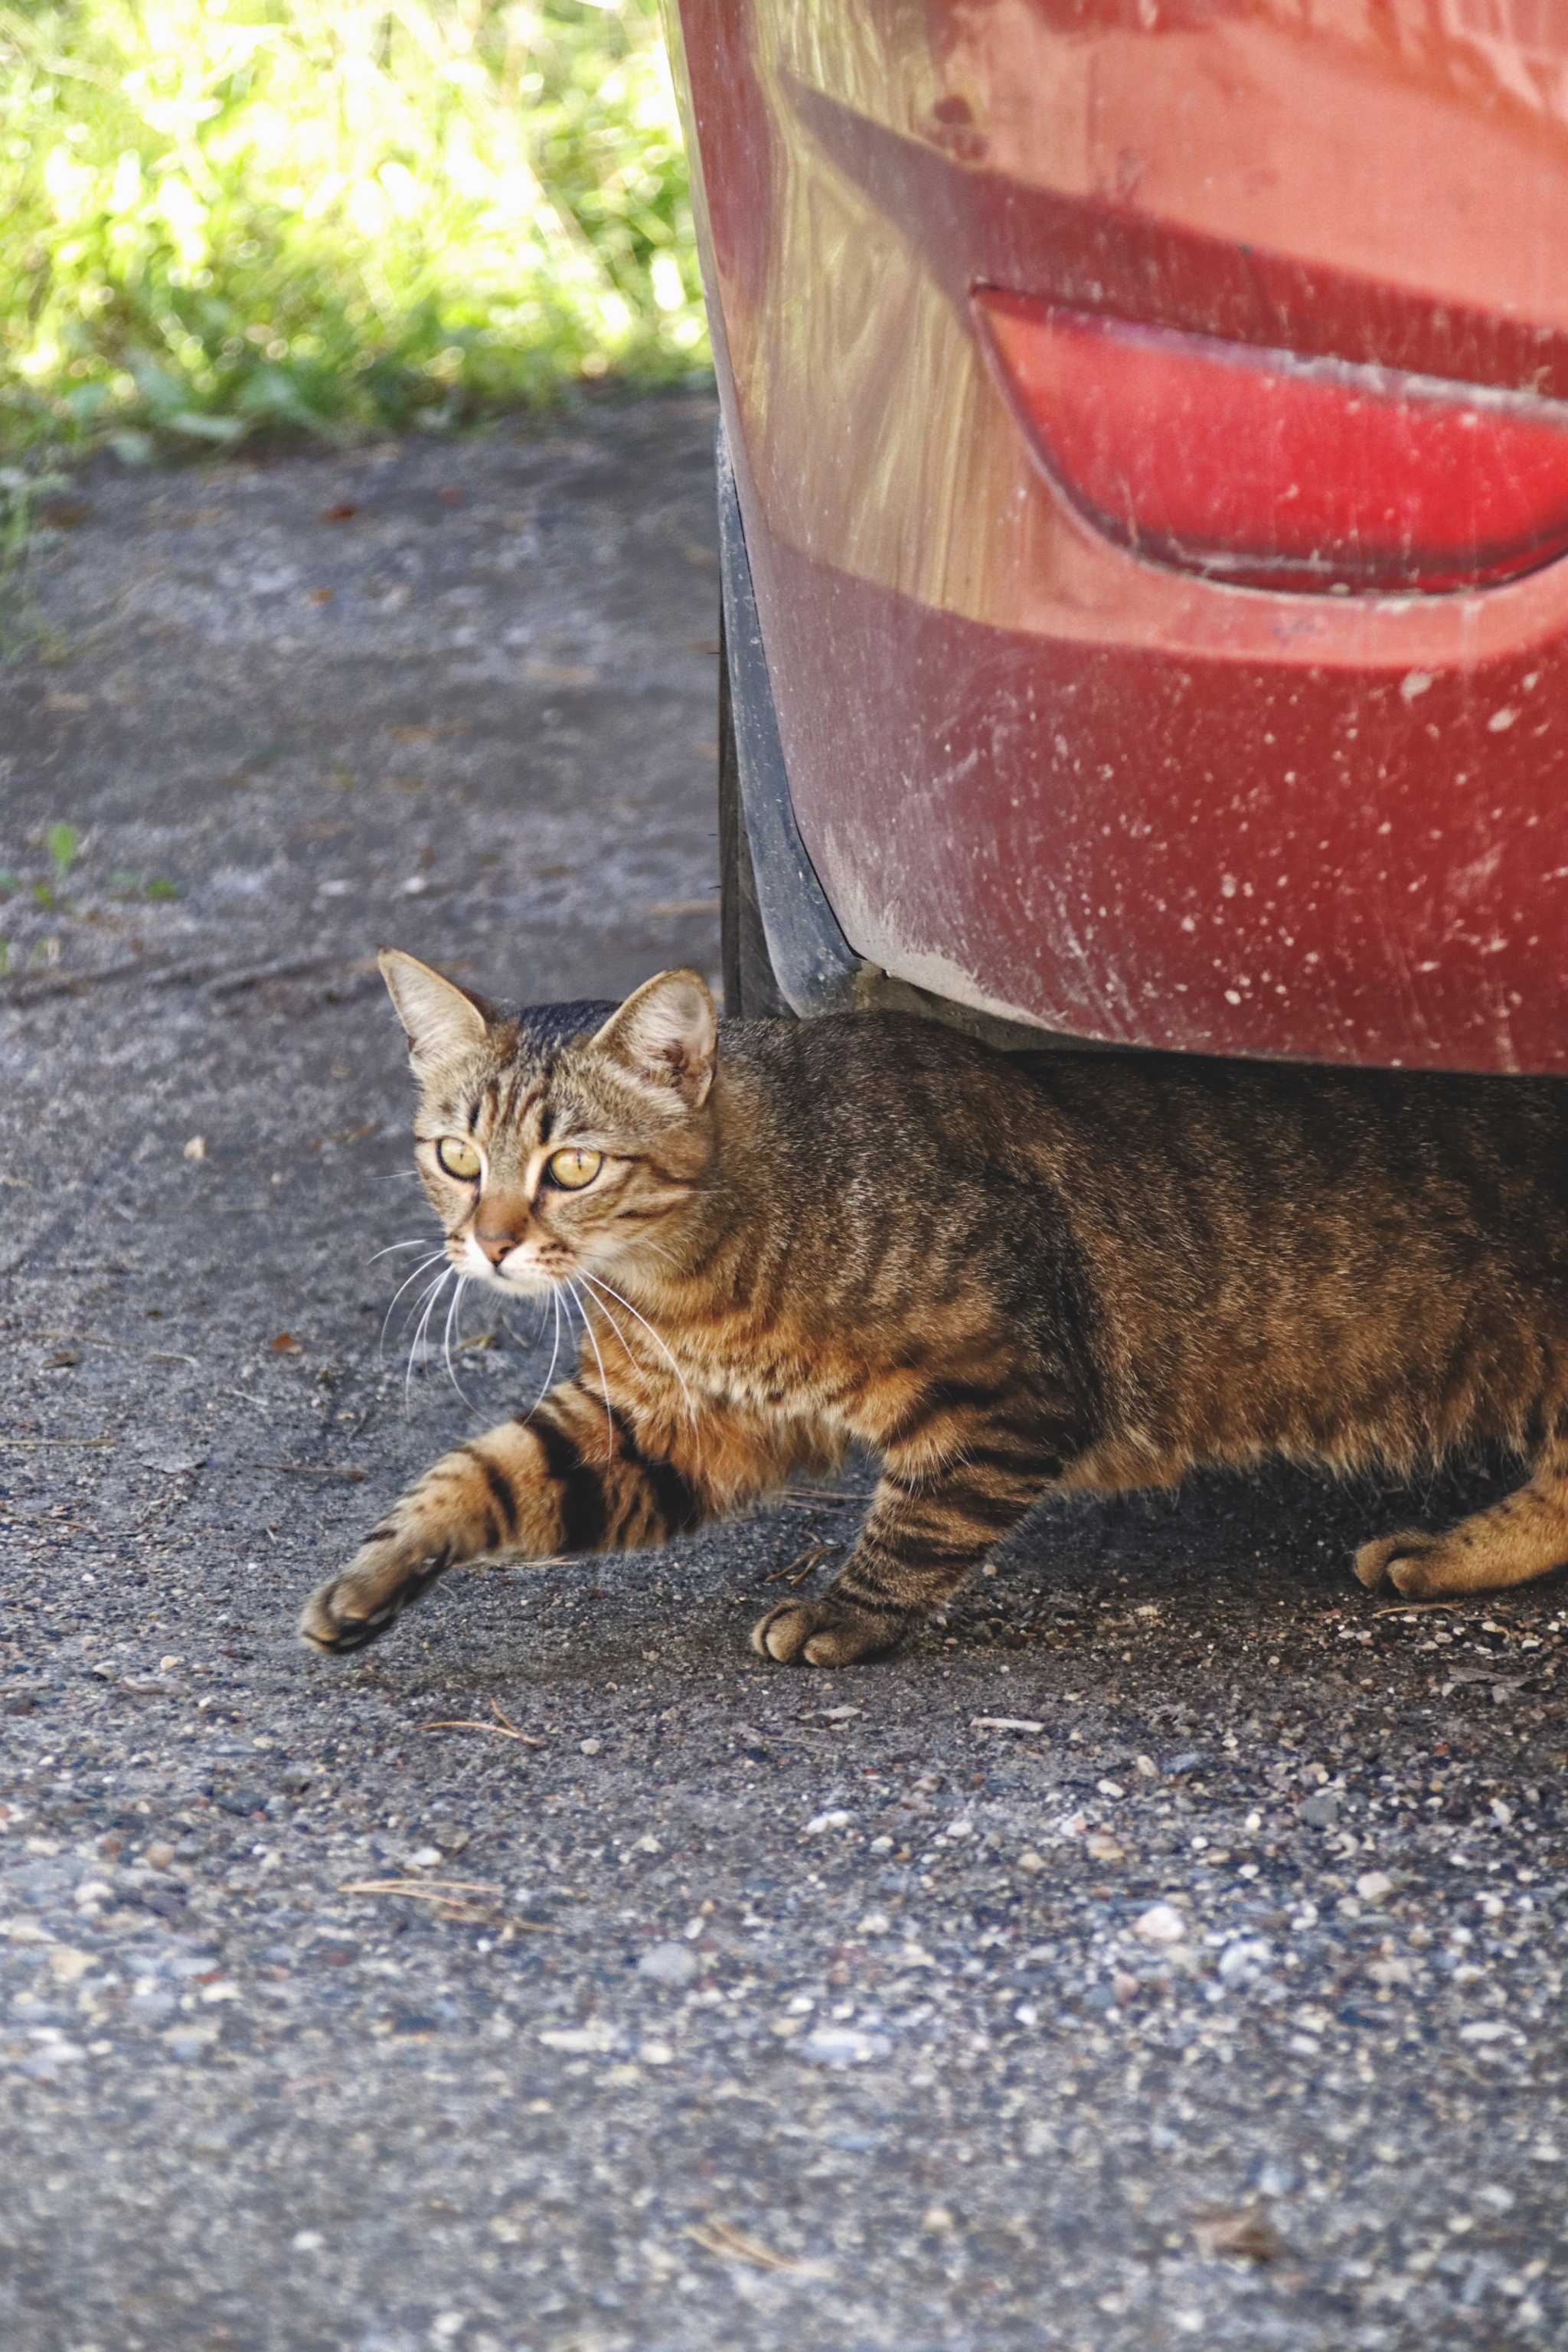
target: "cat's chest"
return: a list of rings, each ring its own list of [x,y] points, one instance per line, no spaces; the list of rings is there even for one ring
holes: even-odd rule
[[[836,1418],[850,1373],[841,1350],[802,1330],[789,1319],[778,1319],[760,1328],[747,1318],[732,1317],[695,1325],[671,1336],[673,1355],[689,1387],[716,1407],[742,1408],[758,1412]]]
[[[681,1351],[689,1381],[715,1403],[729,1402],[755,1406],[792,1404],[811,1384],[809,1371],[792,1350],[775,1346],[742,1349],[699,1342],[694,1348]]]

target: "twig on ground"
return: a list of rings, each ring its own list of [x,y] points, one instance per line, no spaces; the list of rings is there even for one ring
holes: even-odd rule
[[[823,1542],[810,1546],[784,1567],[772,1572],[762,1580],[765,1583],[787,1580],[793,1587],[803,1582],[824,1559],[844,1548],[839,1542]]]
[[[289,1462],[260,1462],[250,1465],[257,1469],[297,1475],[315,1475],[337,1478],[351,1484],[365,1483],[368,1474],[357,1467],[326,1464],[318,1465]]]
[[[347,1882],[339,1891],[361,1895],[406,1895],[434,1905],[444,1916],[460,1921],[485,1924],[494,1923],[500,1916],[493,1905],[477,1903],[463,1895],[445,1894],[432,1888],[400,1881],[374,1882]]]
[[[832,2274],[825,2264],[802,2261],[778,2253],[721,2219],[712,2216],[704,2225],[688,2225],[685,2234],[707,2251],[726,2260],[739,2260],[762,2270],[816,2278],[826,2278]]]
[[[451,1916],[487,1924],[500,1923],[510,1928],[546,1934],[562,1932],[554,1923],[503,1915],[495,1900],[485,1904],[471,1899],[476,1895],[498,1897],[500,1891],[481,1882],[411,1881],[405,1878],[341,1882],[338,1891],[359,1895],[405,1895],[432,1903]]]
[[[1374,1618],[1435,1612],[1456,1612],[1468,1608],[1484,1608],[1489,1615],[1499,1610],[1506,1610],[1516,1604],[1510,1602],[1499,1602],[1487,1596],[1476,1596],[1468,1600],[1458,1599],[1409,1602],[1384,1607],[1372,1612]]]
[[[45,1447],[111,1447],[116,1442],[112,1435],[89,1438],[0,1437],[0,1446],[26,1450],[35,1450]]]
[[[537,1748],[544,1748],[549,1745],[546,1740],[521,1730],[507,1718],[497,1702],[493,1698],[491,1704],[496,1721],[466,1718],[440,1719],[420,1726],[421,1730],[429,1731],[440,1728],[470,1728],[505,1737]]]

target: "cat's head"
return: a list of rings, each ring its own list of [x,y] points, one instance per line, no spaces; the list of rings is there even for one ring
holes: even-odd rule
[[[383,950],[380,966],[405,1031],[421,1097],[415,1121],[417,1170],[446,1231],[447,1253],[458,1271],[515,1296],[538,1295],[581,1275],[641,1267],[650,1275],[678,1261],[670,1244],[710,1167],[715,1144],[710,1097],[717,1068],[717,1020],[710,992],[696,971],[678,969],[653,977],[597,1025],[577,1027],[556,1017],[508,1014],[405,953]]]

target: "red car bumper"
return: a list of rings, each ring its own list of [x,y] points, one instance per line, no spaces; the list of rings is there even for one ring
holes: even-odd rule
[[[942,999],[1090,1039],[1188,1050],[1500,1070],[1568,1071],[1568,575],[1551,476],[1555,432],[1568,429],[1568,16],[1552,81],[1548,13],[1530,18],[1543,58],[1433,23],[1238,8],[1172,12],[1163,0],[934,0],[917,42],[914,12],[808,8],[774,0],[680,0],[678,28],[724,404],[794,816],[844,935],[868,962]],[[1088,499],[1029,425],[1026,395],[984,345],[985,289],[1036,310],[1156,331],[1183,352],[1291,353],[1320,363],[1353,444],[1368,369],[1503,434],[1517,412],[1545,454],[1544,488],[1491,500],[1516,536],[1496,584],[1422,589],[1420,529],[1363,483],[1321,584],[1298,562],[1289,586],[1234,585],[1214,544],[1140,539],[1133,470],[1087,414],[1100,488]],[[1234,531],[1233,505],[1183,479],[1153,486],[1178,520],[1197,496]],[[1479,512],[1500,461],[1486,456],[1468,496]],[[1180,455],[1183,434],[1154,414],[1148,429]],[[1426,476],[1415,461],[1398,497],[1421,501]],[[1463,494],[1438,520],[1463,535]],[[1394,519],[1381,555],[1373,513]]]

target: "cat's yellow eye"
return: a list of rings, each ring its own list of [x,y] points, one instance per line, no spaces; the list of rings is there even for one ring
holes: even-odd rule
[[[437,1142],[437,1156],[441,1168],[452,1177],[467,1181],[478,1177],[480,1168],[479,1154],[471,1142],[465,1139],[446,1136]]]
[[[547,1162],[547,1171],[552,1183],[563,1189],[574,1190],[583,1189],[594,1181],[602,1165],[602,1155],[595,1151],[568,1148],[555,1152]]]

